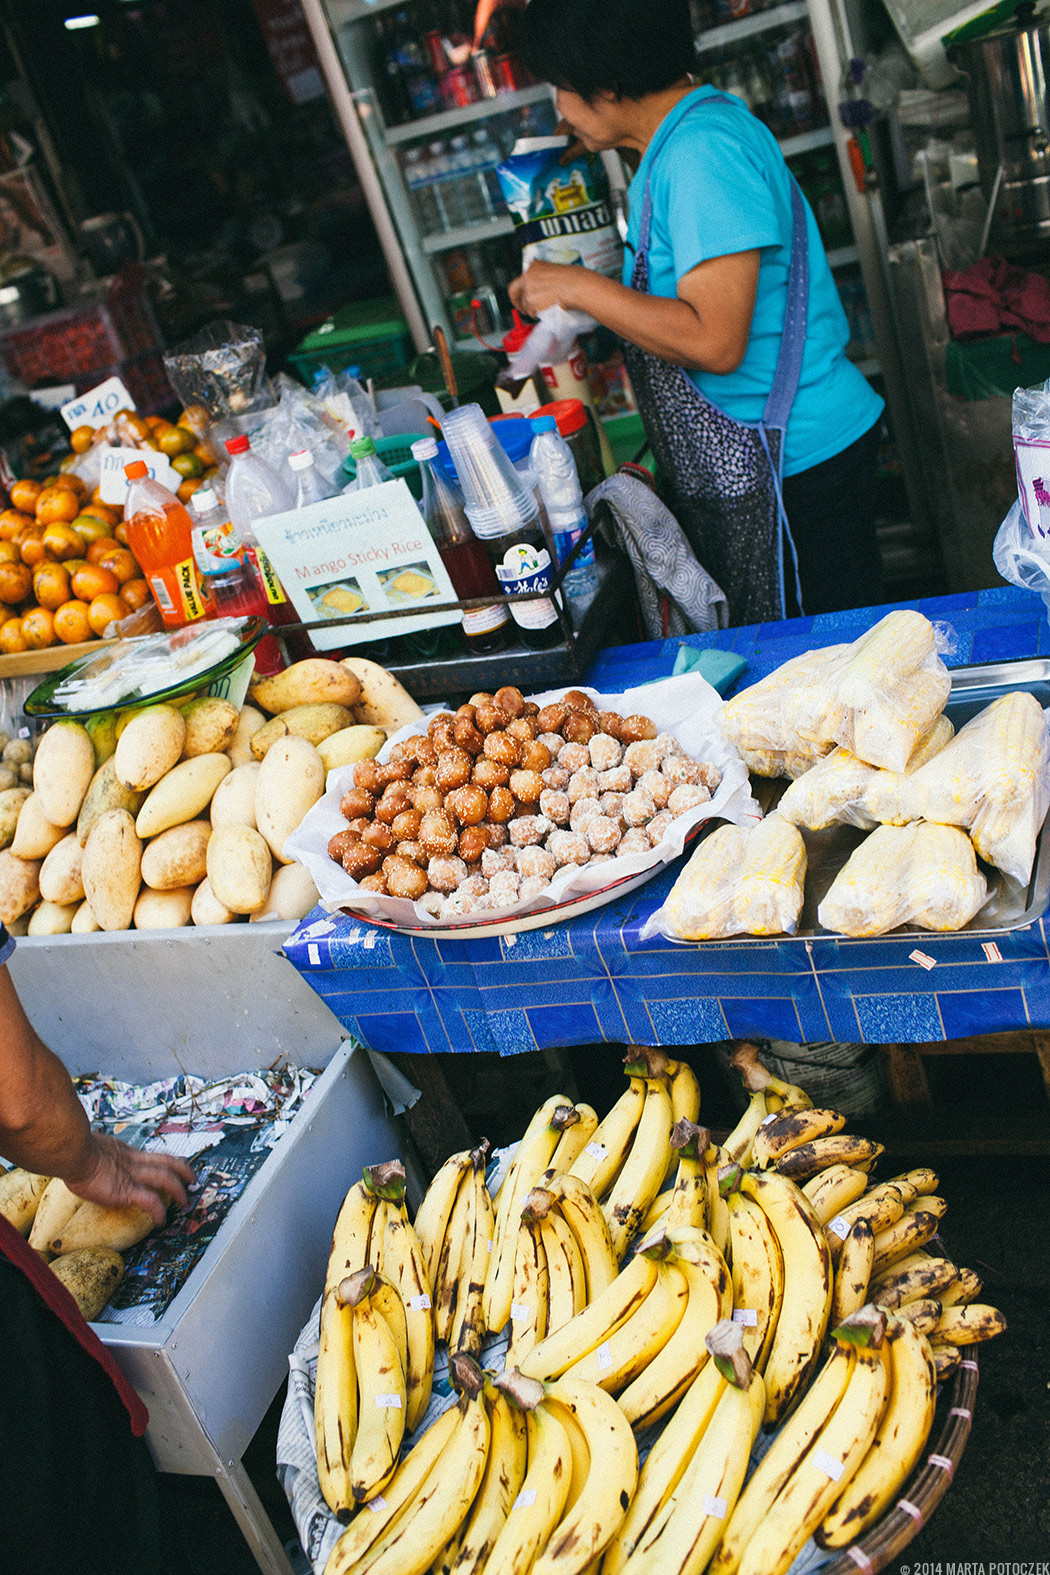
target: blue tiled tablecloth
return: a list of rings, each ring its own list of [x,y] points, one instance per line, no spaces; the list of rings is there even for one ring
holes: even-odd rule
[[[496,1050],[501,1054],[595,1041],[690,1044],[754,1035],[800,1041],[924,1042],[1026,1027],[1050,1028],[1050,952],[1045,921],[986,940],[973,935],[909,935],[861,941],[830,937],[676,945],[660,939],[643,944],[637,939],[646,916],[663,901],[681,861],[646,886],[577,920],[504,938],[452,941],[392,935],[357,921],[315,910],[286,942],[285,953],[346,1026],[375,1050],[416,1052]],[[904,604],[951,625],[958,638],[951,666],[1050,655],[1050,626],[1038,596],[1004,587]],[[871,608],[690,636],[686,644],[736,650],[749,662],[736,688],[745,687],[802,650],[853,639],[888,610]],[[681,640],[617,647],[599,653],[586,681],[607,693],[670,674]]]

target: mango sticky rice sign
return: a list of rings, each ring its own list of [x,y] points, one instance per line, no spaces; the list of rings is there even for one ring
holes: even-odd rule
[[[254,522],[255,532],[303,623],[351,617],[361,620],[313,630],[310,637],[318,650],[331,650],[378,638],[399,636],[460,621],[460,611],[441,607],[457,597],[436,545],[404,480],[397,479],[358,493],[348,494]],[[369,615],[403,611],[406,616],[374,624]]]

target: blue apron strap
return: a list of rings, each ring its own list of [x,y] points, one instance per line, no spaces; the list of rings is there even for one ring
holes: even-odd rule
[[[762,416],[764,427],[785,429],[800,379],[807,323],[809,284],[808,242],[805,210],[801,192],[794,178],[790,177],[792,209],[792,246],[787,289],[787,301],[780,349],[773,383]]]

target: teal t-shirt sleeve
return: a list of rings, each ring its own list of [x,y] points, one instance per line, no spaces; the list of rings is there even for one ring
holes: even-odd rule
[[[692,137],[690,121],[719,115],[716,109],[704,109],[684,118],[662,150],[652,175],[653,225],[665,231],[673,257],[676,282],[708,259],[783,243],[772,190],[763,173],[739,138],[720,126],[704,125],[703,136]]]

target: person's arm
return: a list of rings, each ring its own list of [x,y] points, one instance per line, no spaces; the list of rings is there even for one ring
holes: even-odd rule
[[[147,1153],[92,1130],[65,1067],[36,1034],[23,1009],[6,966],[0,968],[0,1153],[16,1164],[41,1175],[58,1176],[80,1197],[110,1206],[136,1205],[146,1210],[158,1225],[163,1223],[169,1202],[186,1203],[185,1187],[195,1179],[192,1168],[182,1160],[158,1153]]]
[[[758,281],[760,252],[757,248],[710,259],[697,265],[679,280],[677,299],[645,294],[588,269],[536,260],[510,287],[510,297],[519,310],[534,317],[551,304],[588,313],[601,324],[642,349],[687,368],[720,374],[733,373],[744,358],[750,333]]]

